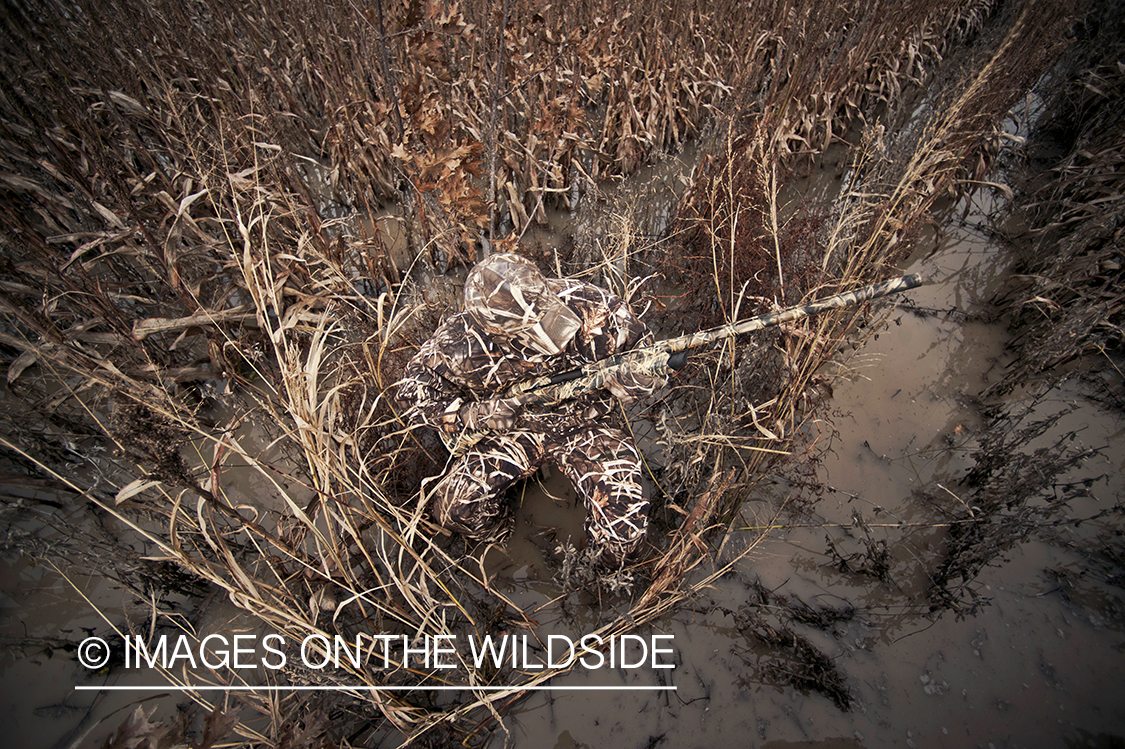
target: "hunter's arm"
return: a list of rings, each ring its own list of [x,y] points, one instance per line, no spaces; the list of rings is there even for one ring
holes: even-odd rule
[[[408,411],[408,417],[417,423],[422,423],[448,435],[457,434],[467,427],[471,412],[467,407],[473,401],[463,384],[462,371],[467,365],[470,354],[471,339],[459,317],[455,316],[446,320],[420,348],[404,369],[403,376],[396,389],[396,398]]]
[[[474,347],[477,339],[466,330],[462,318],[455,316],[442,325],[430,340],[424,344],[406,367],[396,390],[396,399],[408,409],[408,418],[431,427],[446,435],[457,435],[464,431],[475,432],[484,429],[498,430],[511,429],[520,403],[496,398],[479,398],[465,382],[465,376],[471,374],[474,367],[489,367],[491,360]]]
[[[571,281],[560,292],[560,297],[578,312],[583,324],[576,336],[576,349],[590,364],[615,354],[652,344],[654,338],[642,322],[638,320],[626,303],[618,297],[592,285]],[[607,385],[614,394],[626,400],[645,400],[666,383],[665,378],[643,373],[619,374]]]
[[[462,411],[465,404],[457,388],[439,374],[440,367],[434,367],[426,354],[427,344],[408,364],[396,389],[396,399],[407,408],[411,419],[448,434],[456,434],[465,427]]]

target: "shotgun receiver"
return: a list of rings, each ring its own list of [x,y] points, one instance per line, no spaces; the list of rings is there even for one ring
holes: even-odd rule
[[[789,322],[827,310],[840,308],[915,288],[922,284],[921,275],[913,274],[826,298],[812,303],[661,341],[651,345],[630,350],[582,367],[519,384],[508,390],[507,397],[519,397],[522,404],[555,404],[604,387],[609,377],[615,373],[636,372],[661,376],[686,366],[687,350],[709,344],[721,339]]]

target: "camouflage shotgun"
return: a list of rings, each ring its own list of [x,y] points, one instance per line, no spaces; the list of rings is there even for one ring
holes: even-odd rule
[[[663,340],[651,345],[629,350],[588,365],[515,385],[502,398],[518,400],[521,406],[536,404],[553,405],[605,387],[609,377],[616,373],[639,372],[661,376],[686,365],[688,350],[706,345],[721,339],[789,322],[827,310],[840,308],[918,287],[922,284],[921,275],[913,274],[837,295],[815,302],[678,337]],[[442,437],[453,456],[458,456],[485,437],[486,431],[471,433],[466,431],[456,436]]]
[[[555,404],[604,387],[609,377],[615,373],[635,372],[663,376],[686,365],[687,351],[729,337],[789,322],[827,310],[844,307],[918,287],[922,282],[921,275],[913,274],[837,295],[811,303],[698,332],[660,341],[654,344],[620,353],[586,366],[519,384],[508,391],[506,398],[518,397],[522,404]]]

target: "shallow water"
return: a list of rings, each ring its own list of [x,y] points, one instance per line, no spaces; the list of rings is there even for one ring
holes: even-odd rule
[[[842,360],[824,433],[837,432],[818,472],[824,491],[805,517],[775,529],[731,572],[677,614],[638,635],[671,634],[673,669],[578,668],[551,683],[563,687],[675,687],[675,691],[552,691],[535,693],[508,712],[491,745],[520,747],[687,746],[828,747],[899,746],[1111,746],[1125,735],[1125,693],[1115,682],[1125,662],[1125,608],[1120,590],[1089,556],[1101,528],[1095,523],[1059,528],[1053,543],[1033,539],[1007,554],[1008,561],[981,573],[980,591],[991,603],[967,619],[929,614],[923,595],[945,536],[943,509],[958,506],[958,480],[970,466],[976,436],[985,425],[976,396],[1003,372],[1007,334],[1004,322],[985,322],[986,303],[1010,270],[1009,252],[982,229],[992,206],[983,197],[978,204],[959,206],[940,229],[924,235],[906,272],[922,272],[931,284],[916,290],[860,348]],[[559,544],[581,542],[583,514],[566,479],[556,470],[524,487],[515,536],[506,548],[488,551],[484,566],[490,584],[535,617],[541,639],[557,633],[575,640],[599,625],[600,604],[581,592],[564,595],[550,560]],[[797,624],[792,628],[832,659],[852,699],[847,712],[822,695],[777,684],[762,667],[778,655],[738,629],[754,584],[815,607],[855,608],[855,617],[825,631]],[[0,661],[3,724],[13,746],[52,747],[79,724],[95,697],[72,689],[87,678],[72,661],[57,657]],[[1089,496],[1071,503],[1070,515],[1085,518],[1121,499],[1125,464],[1125,425],[1086,397],[1093,386],[1076,376],[1038,401],[1033,419],[1073,405],[1054,432],[1080,428],[1079,442],[1104,449],[1070,478],[1094,477]],[[101,624],[83,599],[52,571],[25,560],[0,567],[5,596],[0,622],[7,637],[44,636]],[[862,549],[862,532],[852,524],[858,509],[875,539],[887,541],[892,561],[887,583],[833,568],[826,537],[845,554]],[[748,502],[743,513],[752,526],[793,489],[783,482]],[[95,737],[122,720],[133,696],[100,700],[87,726],[110,715]],[[241,502],[271,494],[254,484],[256,472],[239,481],[234,461],[223,478]],[[89,581],[77,581],[107,606],[130,607],[126,594]],[[726,541],[724,559],[746,546],[757,534],[736,529]],[[237,612],[212,601],[207,620],[233,627]],[[636,222],[656,230],[670,203],[664,202]],[[684,162],[651,178],[658,182],[690,169]],[[650,190],[671,202],[675,191],[656,186]],[[1116,376],[1103,386],[1122,388]]]
[[[1032,539],[1006,555],[1007,561],[980,574],[979,590],[991,603],[969,618],[930,615],[923,595],[946,532],[942,508],[960,503],[958,481],[969,467],[976,434],[985,426],[976,397],[1004,371],[1006,323],[978,321],[1011,264],[1007,251],[972,224],[983,221],[988,202],[971,206],[965,226],[955,220],[921,242],[907,272],[922,272],[931,283],[908,294],[916,312],[902,306],[845,364],[834,390],[832,426],[838,433],[817,474],[827,489],[800,526],[776,530],[708,594],[653,629],[674,636],[677,669],[661,673],[648,669],[576,672],[553,682],[570,686],[671,684],[676,692],[558,692],[533,695],[504,721],[516,747],[685,746],[834,747],[887,746],[1110,746],[1125,739],[1125,693],[1115,681],[1125,662],[1125,611],[1120,588],[1082,573],[1097,523],[1064,529],[1054,544]],[[775,654],[740,633],[735,618],[755,580],[772,592],[818,607],[855,608],[855,618],[825,632],[795,624],[794,629],[828,655],[844,678],[853,703],[847,713],[819,694],[771,684],[760,667]],[[1087,517],[1121,499],[1125,458],[1123,422],[1085,397],[1090,388],[1072,380],[1040,401],[1031,418],[1042,418],[1068,403],[1076,408],[1042,440],[1081,426],[1080,442],[1105,448],[1069,478],[1095,477],[1089,496],[1071,503],[1069,516]],[[845,554],[862,548],[851,518],[855,509],[892,551],[888,582],[837,571],[826,551],[826,534]],[[503,563],[494,562],[497,580],[520,604],[553,595],[550,582],[533,580],[542,562],[523,527]],[[520,515],[546,525],[559,512],[532,486]],[[580,631],[580,621],[543,622],[545,630]],[[763,505],[750,501],[746,518]],[[561,493],[555,481],[547,481],[550,493]]]

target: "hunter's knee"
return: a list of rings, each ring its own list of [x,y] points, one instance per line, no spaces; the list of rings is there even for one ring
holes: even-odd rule
[[[462,501],[450,503],[443,508],[444,511],[435,512],[435,520],[444,527],[477,541],[489,541],[496,542],[504,540],[511,533],[511,510],[496,497],[484,497],[473,501]]]

